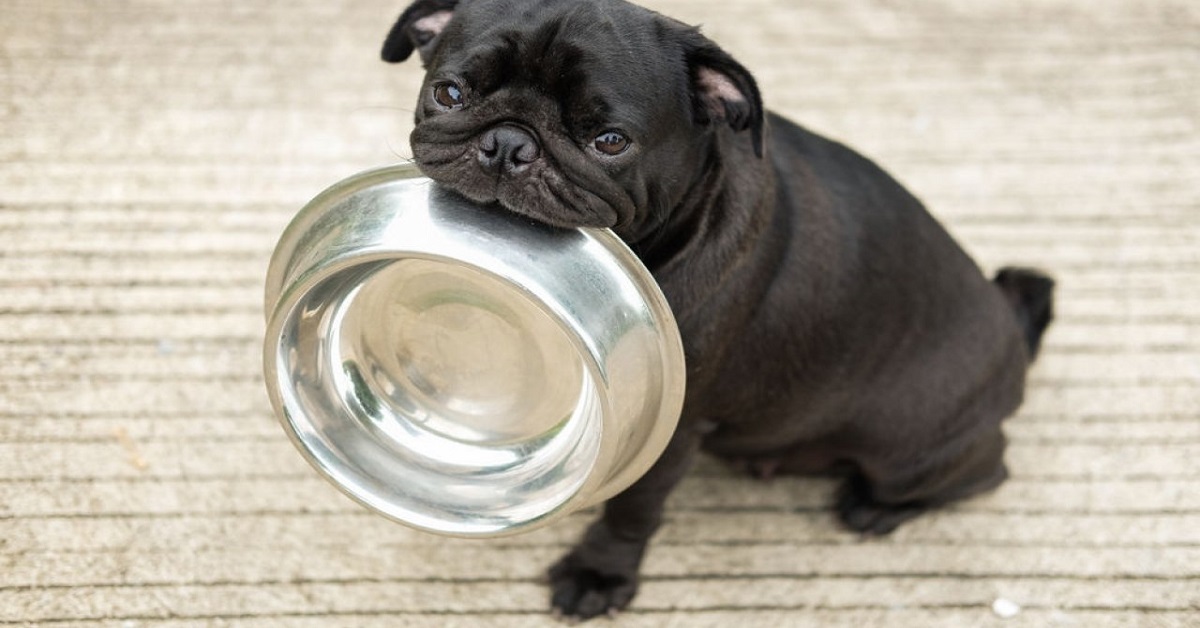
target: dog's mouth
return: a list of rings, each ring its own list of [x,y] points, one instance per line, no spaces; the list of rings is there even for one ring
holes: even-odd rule
[[[585,163],[562,163],[575,157],[577,161],[586,156],[563,155],[564,147],[552,142],[548,145],[526,131],[530,137],[495,137],[496,127],[465,137],[439,137],[437,132],[420,123],[411,135],[415,162],[425,175],[471,200],[483,204],[496,204],[512,212],[555,227],[568,228],[589,227],[618,228],[633,221],[633,205],[627,194],[608,178]],[[578,148],[571,145],[566,150],[578,152]]]

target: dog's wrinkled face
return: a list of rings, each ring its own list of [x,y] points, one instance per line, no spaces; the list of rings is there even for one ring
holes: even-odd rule
[[[416,125],[411,140],[414,156],[423,173],[479,203],[498,203],[509,210],[557,227],[611,227],[626,235],[651,230],[661,223],[703,166],[715,122],[724,121],[737,130],[753,129],[756,149],[763,119],[758,94],[750,75],[695,30],[621,0],[419,0],[402,15],[384,46],[383,59],[398,62],[417,50],[428,69],[416,110]]]

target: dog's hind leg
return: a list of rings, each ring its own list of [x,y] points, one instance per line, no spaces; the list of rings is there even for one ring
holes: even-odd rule
[[[984,433],[956,452],[934,452],[919,461],[908,460],[903,464],[881,464],[861,463],[842,486],[837,497],[836,512],[846,528],[865,534],[880,535],[889,533],[901,524],[930,509],[995,488],[1007,478],[1003,457],[1006,441],[998,426],[994,430]]]

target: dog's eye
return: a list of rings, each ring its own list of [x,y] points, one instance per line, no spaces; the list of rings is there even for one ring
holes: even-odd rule
[[[618,131],[609,130],[596,137],[594,141],[594,146],[596,150],[606,155],[614,156],[622,153],[626,151],[631,143],[629,139]]]
[[[441,106],[450,109],[461,107],[463,103],[463,95],[460,88],[456,85],[452,83],[440,83],[434,87],[433,95],[435,102]]]

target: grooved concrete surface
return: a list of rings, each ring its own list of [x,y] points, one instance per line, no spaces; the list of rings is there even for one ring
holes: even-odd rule
[[[340,0],[265,2],[217,0],[4,0],[0,6],[0,624],[136,626],[552,626],[538,575],[581,531],[586,514],[527,536],[492,542],[447,540],[415,533],[362,511],[316,477],[292,449],[270,414],[260,375],[261,283],[272,246],[289,217],[313,194],[344,175],[404,158],[419,68],[380,64],[376,52],[401,3]],[[671,501],[670,520],[647,558],[643,592],[618,626],[1200,626],[1200,4],[1186,0],[805,0],[657,0],[651,6],[704,28],[756,72],[770,106],[872,155],[912,188],[989,270],[1010,263],[1044,266],[1060,279],[1059,318],[1033,376],[1028,403],[1010,424],[1012,480],[999,491],[910,524],[888,539],[863,540],[838,530],[826,508],[833,486],[820,480],[747,481],[708,461],[700,466]],[[991,608],[998,598],[1020,605],[1017,616],[1002,620]]]

